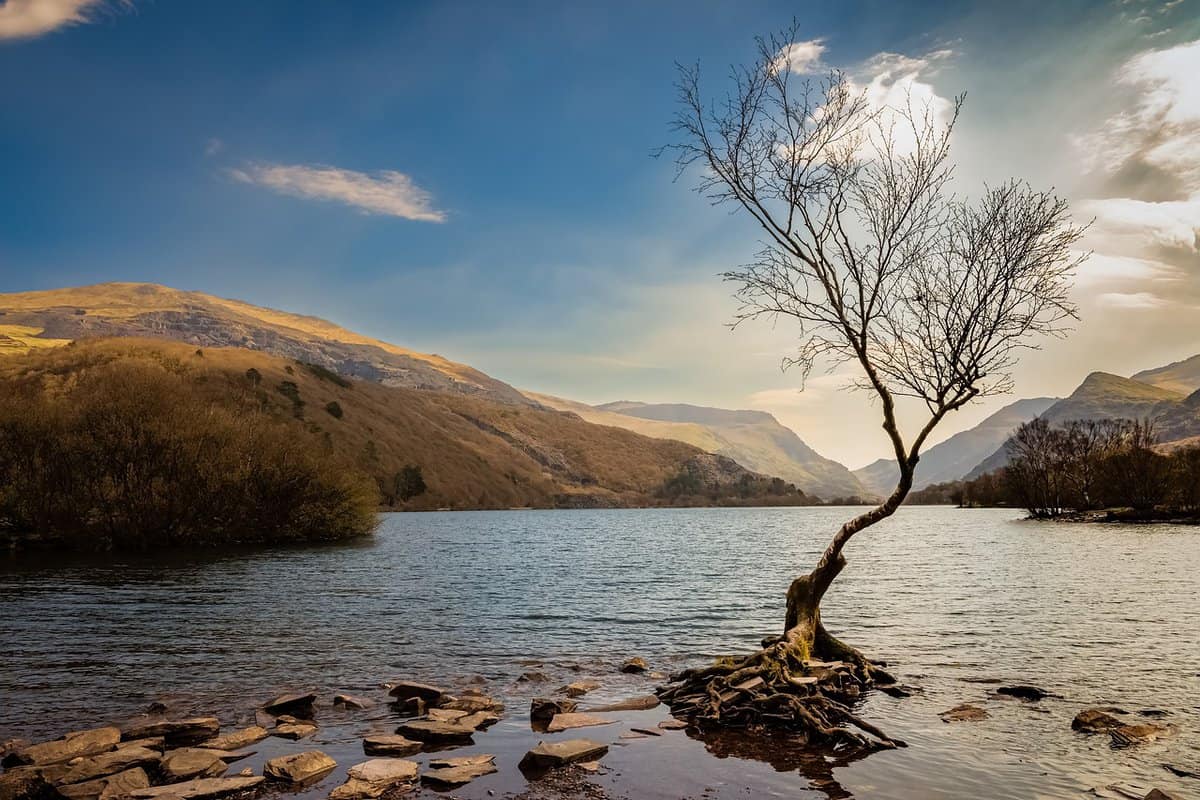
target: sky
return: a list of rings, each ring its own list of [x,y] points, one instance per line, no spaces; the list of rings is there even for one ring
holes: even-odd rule
[[[1090,230],[1082,246],[1091,253],[1073,289],[1082,316],[1070,336],[1023,355],[1013,396],[990,398],[948,418],[932,440],[942,439],[1020,397],[1064,396],[1094,369],[1125,375],[1200,353],[1200,66],[1200,0],[1081,2],[508,2],[175,2],[171,0],[6,0],[0,15],[0,293],[113,281],[149,281],[323,317],[359,332],[470,364],[515,386],[594,403],[623,399],[769,410],[820,452],[855,468],[889,452],[869,397],[846,390],[848,367],[802,377],[779,367],[797,341],[786,323],[728,327],[737,305],[719,274],[752,258],[758,238],[747,216],[709,205],[656,149],[670,143],[677,63],[700,64],[704,88],[721,94],[730,65],[754,58],[754,38],[799,23],[794,49],[816,68],[838,68],[885,97],[901,91],[936,103],[966,91],[967,102],[955,133],[956,189],[965,195],[1012,176],[1061,193]],[[918,414],[906,407],[901,420],[911,428]]]

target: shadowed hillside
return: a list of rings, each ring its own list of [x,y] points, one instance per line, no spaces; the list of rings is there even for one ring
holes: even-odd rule
[[[1132,380],[1169,390],[1185,394],[1190,394],[1200,389],[1200,354],[1162,367],[1142,371],[1132,376]]]
[[[162,340],[98,339],[0,360],[0,381],[7,385],[38,380],[68,386],[82,375],[116,364],[136,364],[184,385],[191,396],[214,408],[267,414],[308,450],[365,472],[376,481],[386,506],[405,509],[612,506],[692,504],[808,503],[808,498],[783,482],[749,472],[728,458],[712,455],[681,442],[650,438],[622,429],[591,424],[571,414],[529,405],[506,404],[455,392],[422,391],[346,379],[322,367],[238,348],[197,349],[193,346]],[[414,470],[418,468],[424,491],[413,492]]]
[[[997,411],[969,430],[963,431],[930,448],[922,454],[916,469],[914,489],[919,490],[934,484],[959,480],[1003,444],[1017,427],[1044,412],[1056,402],[1056,398],[1035,398],[1016,401]],[[881,459],[853,472],[871,491],[881,495],[891,491],[896,485],[898,470],[894,459]]]
[[[175,339],[200,347],[237,347],[262,351],[322,366],[339,373],[392,386],[456,392],[514,404],[529,404],[524,396],[506,384],[472,368],[434,355],[420,353],[357,334],[321,319],[263,308],[198,292],[188,292],[153,284],[133,283],[106,283],[92,286],[0,295],[0,353],[19,353],[33,348],[60,345],[74,339],[98,337],[145,337]]]

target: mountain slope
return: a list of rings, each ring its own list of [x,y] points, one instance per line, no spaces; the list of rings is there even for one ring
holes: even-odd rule
[[[293,360],[239,348],[203,348],[168,340],[124,339],[84,339],[74,345],[36,351],[0,360],[0,381],[13,386],[26,382],[67,382],[82,372],[120,361],[183,377],[196,395],[223,407],[264,409],[292,428],[295,437],[314,449],[348,461],[372,476],[387,494],[400,470],[409,464],[420,466],[427,489],[404,506],[413,509],[658,505],[667,502],[658,496],[663,487],[686,472],[705,487],[722,486],[720,501],[754,501],[745,492],[763,492],[762,502],[803,502],[804,498],[793,493],[785,497],[761,485],[771,483],[731,461],[680,442],[642,436],[630,431],[593,425],[571,414],[528,405],[507,404],[470,394],[423,391],[343,378],[331,372]]]
[[[1132,376],[1132,380],[1177,392],[1188,394],[1200,389],[1200,354],[1195,356],[1157,368],[1142,371]]]
[[[869,494],[844,465],[818,455],[792,431],[779,423],[771,414],[758,411],[737,411],[680,404],[649,404],[623,401],[594,407],[559,398],[531,393],[530,397],[550,407],[579,414],[584,419],[601,424],[613,425],[654,437],[678,439],[710,452],[729,457],[752,471],[777,476],[795,484],[804,492],[826,499]]]
[[[1104,372],[1093,372],[1067,397],[1055,403],[1040,416],[1052,424],[1060,424],[1072,420],[1095,419],[1158,419],[1169,413],[1175,418],[1170,434],[1171,438],[1182,438],[1193,425],[1200,434],[1200,417],[1196,417],[1181,405],[1185,398],[1183,393]],[[1003,444],[968,473],[966,477],[973,478],[1004,466],[1008,459],[1007,444]]]
[[[393,386],[456,392],[514,404],[529,404],[526,398],[510,386],[468,366],[433,355],[416,352],[355,333],[321,319],[259,307],[198,292],[183,291],[154,284],[134,283],[106,283],[92,286],[0,295],[0,353],[12,353],[89,337],[145,337],[175,339],[200,347],[243,347],[315,364],[342,374]]]
[[[971,429],[957,433],[923,453],[917,466],[913,488],[918,490],[932,484],[958,480],[1003,444],[1018,426],[1040,415],[1056,402],[1057,398],[1035,398],[1019,400],[1004,407],[988,417]],[[867,488],[878,494],[888,493],[894,488],[897,477],[897,465],[895,459],[881,459],[853,472]]]

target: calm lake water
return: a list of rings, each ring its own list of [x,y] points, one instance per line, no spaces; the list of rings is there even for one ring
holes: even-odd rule
[[[616,663],[639,654],[664,672],[751,647],[781,625],[783,596],[792,576],[807,569],[850,508],[488,512],[386,515],[377,535],[365,543],[333,547],[78,558],[38,556],[0,562],[0,737],[53,738],[66,730],[121,719],[164,697],[176,709],[215,712],[232,725],[278,688],[309,686],[378,694],[380,681],[404,675],[451,683],[479,674],[511,701],[509,718],[478,739],[478,751],[499,753],[502,771],[455,793],[469,798],[514,787],[511,765],[529,745],[527,698],[584,676],[601,679],[600,700],[649,690],[652,680],[615,674]],[[1019,521],[1014,511],[907,508],[851,543],[848,566],[823,605],[827,626],[925,691],[909,699],[871,696],[861,713],[911,746],[836,767],[771,748],[769,757],[740,742],[698,741],[677,732],[654,740],[619,741],[620,724],[583,732],[616,744],[598,781],[630,797],[1056,798],[1085,796],[1093,787],[1159,788],[1200,795],[1200,780],[1174,777],[1162,763],[1200,771],[1200,528],[1047,524]],[[1106,737],[1073,733],[1069,724],[1077,710],[1096,704],[1165,711],[1173,735],[1139,747],[1114,751]],[[314,741],[343,764],[362,759],[350,721],[336,721]],[[1035,704],[992,696],[985,680],[1032,683],[1063,696]],[[936,713],[969,700],[992,714],[982,722],[943,724]],[[514,681],[531,668],[557,682],[536,687]],[[383,731],[396,722],[378,710],[363,723]],[[263,755],[294,745],[268,739]],[[651,723],[666,714],[659,709],[640,715]]]

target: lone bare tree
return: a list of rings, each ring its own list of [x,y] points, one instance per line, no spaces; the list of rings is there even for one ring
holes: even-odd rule
[[[724,275],[737,286],[742,305],[735,324],[761,317],[789,320],[800,340],[798,352],[784,363],[808,373],[815,365],[855,364],[860,374],[857,385],[877,398],[883,427],[898,465],[897,486],[881,503],[842,525],[811,572],[796,578],[788,590],[784,632],[750,657],[725,659],[710,668],[685,672],[661,692],[675,713],[703,724],[788,725],[819,741],[889,747],[898,744],[852,714],[845,704],[865,687],[895,682],[889,674],[824,629],[819,609],[823,597],[846,563],[843,550],[854,535],[893,514],[910,491],[923,444],[944,417],[978,397],[1009,391],[1017,353],[1045,335],[1061,335],[1076,312],[1068,297],[1072,275],[1082,258],[1073,249],[1083,231],[1070,222],[1066,201],[1015,180],[984,189],[973,202],[951,194],[950,138],[964,97],[939,109],[909,102],[882,108],[837,70],[815,80],[796,73],[789,61],[796,26],[759,42],[756,61],[733,70],[729,94],[711,105],[701,97],[698,68],[680,67],[680,110],[673,125],[681,140],[672,146],[681,172],[699,166],[700,190],[717,203],[732,201],[765,231],[762,250],[750,264]],[[897,398],[914,398],[928,411],[926,421],[910,439],[901,430],[897,420]],[[873,740],[847,730],[847,722],[874,736]]]

